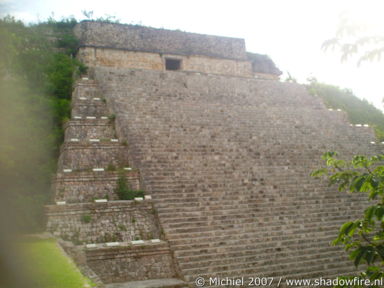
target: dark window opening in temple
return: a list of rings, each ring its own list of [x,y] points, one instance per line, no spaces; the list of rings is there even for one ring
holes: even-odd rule
[[[181,68],[181,60],[177,59],[172,59],[166,58],[165,61],[166,70],[180,70]]]

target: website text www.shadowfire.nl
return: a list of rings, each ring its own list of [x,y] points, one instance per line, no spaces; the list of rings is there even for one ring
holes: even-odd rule
[[[346,279],[342,278],[336,278],[332,279],[326,278],[304,279],[285,279],[281,277],[205,277],[197,277],[194,282],[196,287],[215,287],[219,286],[228,287],[268,287],[268,286],[273,287],[335,287],[333,286],[350,287],[358,286],[371,287],[375,286],[384,287],[384,278],[372,280],[358,278],[358,277]]]

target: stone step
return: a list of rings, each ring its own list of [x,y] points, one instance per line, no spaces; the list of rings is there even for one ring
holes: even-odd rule
[[[222,206],[222,209],[229,208],[237,204],[251,207],[260,208],[257,210],[267,210],[264,208],[272,206],[277,208],[296,207],[302,208],[307,207],[309,211],[312,208],[321,207],[330,204],[334,204],[335,200],[347,202],[349,200],[365,200],[366,197],[349,197],[345,195],[347,197],[317,197],[315,196],[308,200],[308,205],[305,205],[305,196],[300,194],[289,196],[281,196],[268,191],[266,194],[262,194],[252,193],[252,190],[247,193],[243,193],[240,195],[227,196],[223,195],[220,197],[203,197],[195,196],[190,198],[188,197],[166,198],[159,198],[155,191],[153,194],[157,204],[158,210],[166,213],[168,208],[175,209],[182,206],[187,203],[193,207],[206,205],[204,210],[215,210],[215,208]],[[348,207],[363,207],[353,203],[349,203]],[[296,205],[289,205],[289,201],[297,203]],[[312,192],[308,192],[309,195]]]
[[[186,274],[201,274],[210,270],[208,269],[214,269],[218,271],[225,269],[216,269],[215,267],[225,266],[229,269],[237,268],[256,267],[263,267],[272,264],[276,264],[287,265],[293,262],[297,262],[301,263],[305,261],[314,261],[313,255],[309,253],[314,248],[312,247],[308,248],[304,247],[299,254],[296,250],[289,253],[285,250],[284,252],[278,252],[274,249],[255,250],[251,251],[246,255],[238,255],[234,253],[228,255],[224,253],[208,260],[202,261],[193,260],[189,259],[184,261],[179,261],[180,268],[185,272],[190,271]],[[327,249],[319,249],[316,253],[315,259],[319,262],[322,260],[329,260],[332,256],[339,255],[345,259],[346,254],[341,247],[330,247]]]
[[[288,227],[292,230],[298,232],[312,231],[316,225],[313,224],[320,224],[324,222],[310,222],[300,221],[296,222],[290,221],[279,222],[273,225],[274,221],[268,221],[268,223],[260,222],[250,222],[226,225],[224,221],[221,225],[211,226],[205,226],[201,229],[190,228],[184,228],[191,231],[183,233],[177,230],[172,233],[163,225],[168,239],[176,245],[186,243],[202,241],[206,238],[210,241],[214,241],[216,237],[221,241],[219,237],[228,236],[235,233],[240,233],[236,230],[247,230],[247,233],[253,233],[253,232],[261,234],[267,233],[272,236],[280,235],[281,231],[280,227]],[[327,231],[331,229],[337,232],[343,223],[349,220],[349,218],[341,218],[339,219],[330,221],[328,227],[323,227],[321,231]],[[234,239],[239,238],[242,234],[232,236]]]
[[[330,218],[321,216],[318,219],[314,218],[306,218],[305,220],[299,221],[295,220],[298,215],[292,215],[288,218],[284,220],[277,220],[271,217],[270,221],[255,221],[255,218],[250,216],[248,217],[241,215],[244,219],[238,219],[240,218],[229,220],[205,221],[190,223],[186,222],[175,225],[165,225],[162,223],[167,232],[167,235],[175,234],[179,235],[185,233],[190,234],[191,230],[195,230],[197,228],[207,227],[211,232],[227,229],[231,229],[232,227],[241,226],[244,230],[244,228],[255,227],[263,227],[269,224],[273,227],[272,223],[276,223],[278,221],[282,225],[284,224],[296,227],[301,227],[301,229],[313,227],[313,223],[320,223],[324,222],[324,219],[330,219],[327,223],[331,224],[334,223],[343,223],[349,220],[351,218],[339,216]],[[293,229],[296,231],[302,231],[299,229]],[[203,230],[196,230],[200,232],[203,232]],[[324,229],[326,229],[330,226],[328,226]]]
[[[210,227],[208,226],[200,230],[191,228],[189,233],[181,234],[177,232],[169,233],[166,227],[163,226],[167,237],[174,247],[178,249],[197,247],[209,247],[215,245],[224,245],[224,243],[230,243],[237,240],[241,241],[250,237],[260,238],[255,236],[260,235],[270,240],[282,238],[282,237],[293,238],[298,235],[306,235],[310,233],[316,232],[316,228],[312,228],[314,224],[319,224],[313,221],[312,225],[307,222],[298,223],[294,225],[286,222],[280,223],[284,227],[289,227],[290,231],[293,231],[297,234],[292,234],[292,232],[284,233],[279,230],[275,231],[272,229],[279,229],[279,226],[275,225],[270,229],[265,225],[260,225],[249,222],[244,224],[215,226]],[[321,234],[332,234],[336,236],[341,225],[349,219],[345,218],[344,219],[331,223],[326,227],[321,230]]]
[[[190,217],[190,215],[202,216],[215,215],[224,215],[223,211],[227,211],[230,215],[243,214],[242,212],[238,212],[243,210],[248,212],[254,215],[265,211],[269,208],[273,208],[273,205],[264,205],[262,208],[255,203],[241,203],[234,201],[234,203],[239,206],[235,208],[229,204],[221,206],[217,205],[213,206],[206,206],[205,208],[203,203],[189,203],[188,201],[184,202],[178,202],[177,206],[174,202],[173,205],[165,203],[163,208],[156,200],[156,207],[160,214],[165,218],[182,218],[184,214],[186,217]],[[325,202],[322,204],[315,203],[308,206],[296,205],[288,206],[290,205],[282,206],[277,206],[279,207],[286,208],[291,211],[294,211],[299,208],[303,209],[307,208],[308,210],[321,208],[325,211],[333,212],[334,211],[339,211],[341,210],[337,204],[330,202]],[[353,209],[357,209],[361,213],[364,209],[365,206],[355,203],[355,205],[347,206]],[[185,205],[185,209],[182,209],[183,205]]]
[[[179,235],[170,235],[166,233],[166,236],[173,248],[178,250],[181,255],[192,255],[200,250],[209,249],[214,251],[216,247],[233,246],[254,244],[258,241],[262,241],[266,240],[277,243],[276,245],[282,242],[289,244],[308,235],[316,234],[330,241],[334,240],[337,236],[341,223],[337,223],[322,231],[316,231],[316,229],[293,229],[297,234],[278,232],[271,232],[261,227],[255,227],[252,229],[248,227],[242,227],[240,226],[236,229],[228,229],[228,231],[223,230],[216,232],[207,231],[205,234],[195,232],[183,238]]]
[[[197,214],[188,215],[187,213],[175,212],[174,214],[161,212],[162,218],[161,222],[164,225],[171,228],[177,228],[177,226],[198,225],[205,223],[212,223],[215,221],[233,221],[236,219],[243,219],[250,218],[255,221],[255,216],[270,217],[274,220],[276,215],[268,209],[270,207],[266,207],[262,210],[249,209],[245,211],[249,213],[242,213],[235,209],[225,210],[209,211],[209,213],[196,211]],[[342,209],[336,205],[333,207],[314,206],[308,209],[311,216],[322,217],[330,217],[339,216]],[[301,214],[297,210],[301,206],[296,206],[296,209],[281,210],[279,217],[296,217]],[[361,210],[357,210],[358,206],[353,206],[356,210],[356,215],[361,214],[364,206],[361,204]]]
[[[243,210],[241,211],[225,206],[222,210],[216,208],[216,206],[209,209],[198,208],[193,212],[176,210],[173,215],[169,213],[164,213],[162,210],[157,208],[162,217],[162,224],[172,227],[169,225],[177,225],[183,222],[194,224],[194,222],[200,222],[213,223],[219,221],[233,221],[237,219],[253,218],[255,222],[260,222],[266,220],[268,223],[268,219],[275,220],[283,220],[299,216],[298,208],[307,211],[308,211],[310,217],[334,217],[341,214],[339,213],[343,209],[336,205],[326,206],[313,204],[309,206],[296,206],[292,207],[288,206],[278,206],[286,209],[281,214],[277,215],[270,211],[274,206],[266,205],[262,208],[248,204],[241,205],[236,203]],[[348,207],[355,210],[354,215],[362,214],[366,206],[362,205],[354,205]],[[258,220],[255,220],[256,216]]]
[[[183,281],[179,279],[173,278],[167,278],[163,279],[154,279],[138,281],[134,281],[122,283],[114,283],[106,285],[105,288],[182,288],[187,287],[187,284]]]
[[[221,256],[225,256],[222,258],[216,258],[213,256],[217,254],[196,253],[195,255],[188,256],[185,261],[180,257],[176,256],[176,259],[180,259],[180,266],[184,269],[195,268],[196,266],[195,262],[199,262],[202,265],[209,265],[212,263],[220,263],[222,260],[222,263],[235,263],[231,259],[235,259],[239,258],[239,260],[244,261],[244,259],[250,260],[251,258],[256,259],[262,260],[269,259],[271,260],[277,258],[285,259],[287,257],[307,255],[306,257],[310,257],[312,259],[312,255],[306,252],[311,252],[313,248],[312,246],[303,247],[298,254],[297,250],[286,247],[279,246],[275,248],[274,243],[269,243],[272,244],[268,247],[261,247],[258,249],[249,249],[241,251],[231,251],[229,248],[229,251]],[[321,255],[325,253],[341,253],[341,247],[332,246],[324,247],[317,250],[317,255]]]
[[[175,247],[170,240],[171,247],[175,250],[175,256],[179,259],[186,258],[203,253],[207,255],[213,254],[214,255],[221,251],[227,251],[224,254],[230,253],[228,251],[235,252],[242,252],[246,251],[251,252],[259,249],[264,251],[272,246],[278,248],[283,244],[287,247],[296,247],[297,252],[302,248],[297,248],[296,245],[300,244],[303,249],[306,247],[316,247],[318,243],[322,243],[329,247],[329,243],[335,239],[338,233],[325,233],[315,241],[313,240],[308,240],[308,243],[302,244],[304,241],[299,238],[292,237],[292,239],[284,240],[285,236],[283,233],[280,237],[262,237],[251,239],[257,232],[248,234],[244,233],[242,234],[251,238],[245,239],[240,239],[235,243],[224,245],[220,245],[220,242],[207,242]],[[271,246],[270,247],[267,242],[262,241],[270,241]]]
[[[234,259],[233,262],[223,265],[217,265],[203,266],[201,262],[195,263],[196,267],[195,269],[185,269],[181,268],[185,276],[192,275],[214,275],[219,272],[223,271],[240,272],[237,276],[243,274],[248,269],[252,269],[259,274],[266,275],[270,272],[276,270],[283,274],[287,271],[295,272],[292,270],[292,266],[300,262],[300,268],[295,271],[302,273],[309,270],[310,271],[314,270],[316,266],[321,266],[324,270],[324,266],[335,261],[335,257],[338,254],[329,255],[328,253],[327,257],[321,258],[319,254],[316,258],[309,259],[304,257],[293,257],[285,259],[276,259],[274,260],[266,259],[259,261],[257,259],[257,255],[254,255],[254,261],[244,262],[240,259]],[[352,261],[344,258],[345,254],[339,252],[340,259],[336,258],[338,263],[347,265],[349,263],[352,265]],[[332,261],[332,255],[334,258]],[[353,270],[353,267],[350,268]]]

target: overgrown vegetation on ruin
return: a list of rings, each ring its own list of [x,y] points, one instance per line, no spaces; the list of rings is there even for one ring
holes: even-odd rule
[[[16,214],[25,231],[36,231],[42,227],[43,211],[42,206],[49,198],[51,172],[55,169],[59,147],[63,139],[63,131],[62,124],[70,115],[70,101],[74,76],[85,72],[85,67],[74,58],[78,44],[77,40],[73,34],[73,28],[77,21],[72,18],[57,21],[50,19],[45,22],[34,25],[27,26],[12,17],[8,16],[0,20],[0,81],[1,121],[0,154],[2,182],[2,195]]]
[[[346,89],[342,89],[336,86],[331,85],[318,82],[313,78],[307,86],[308,91],[313,95],[316,95],[322,98],[326,105],[330,108],[337,109],[341,109],[347,113],[349,120],[352,124],[368,124],[374,128],[376,136],[380,141],[384,141],[384,116],[383,112],[376,108],[366,100],[362,100],[356,97],[351,90]]]
[[[120,200],[132,200],[136,197],[144,197],[144,191],[138,190],[133,190],[130,185],[127,179],[125,174],[122,172],[120,172],[119,175],[117,182],[117,186],[115,191],[117,195]]]

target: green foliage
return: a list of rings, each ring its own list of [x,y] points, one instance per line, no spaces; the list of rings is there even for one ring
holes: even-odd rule
[[[375,26],[370,27],[358,20],[354,19],[349,14],[344,14],[340,22],[334,37],[325,41],[322,46],[323,50],[332,49],[337,49],[341,54],[341,61],[345,61],[356,56],[358,65],[359,65],[363,62],[372,61],[380,61],[382,53],[384,52],[384,35],[378,32]]]
[[[92,220],[92,216],[90,215],[82,215],[81,218],[81,222],[84,223],[90,223]]]
[[[126,174],[120,173],[119,178],[118,176],[116,191],[115,191],[118,196],[119,200],[132,200],[136,197],[144,197],[144,192],[140,190],[132,190],[129,184],[125,175]]]
[[[358,155],[353,157],[351,161],[342,160],[337,158],[337,153],[333,152],[327,152],[322,157],[326,164],[326,168],[322,168],[312,172],[311,176],[318,177],[325,176],[328,180],[330,185],[337,185],[340,191],[348,191],[354,193],[365,193],[371,204],[363,213],[360,218],[345,223],[341,226],[338,237],[333,241],[333,245],[342,244],[350,257],[356,267],[362,264],[366,264],[366,270],[356,277],[373,280],[384,277],[384,165],[384,155],[380,155],[369,157]],[[357,285],[348,287],[362,287]]]
[[[109,163],[106,169],[108,171],[116,171],[116,166],[114,164],[110,163],[110,165]]]
[[[120,231],[127,231],[127,227],[123,224],[119,224],[118,227]]]
[[[361,100],[354,95],[350,90],[344,89],[340,89],[339,87],[317,82],[313,77],[312,79],[308,79],[310,83],[307,87],[310,94],[320,96],[327,106],[334,109],[341,109],[347,113],[350,122],[354,124],[369,124],[374,127],[376,136],[379,140],[384,141],[384,114],[379,110],[365,100]]]
[[[59,147],[63,139],[62,123],[70,117],[70,102],[74,77],[87,69],[73,57],[78,45],[72,30],[77,21],[73,18],[56,21],[52,19],[36,25],[26,26],[21,22],[12,17],[8,16],[0,19],[0,116],[0,129],[2,136],[0,140],[0,163],[3,188],[3,196],[8,197],[12,205],[12,210],[17,212],[18,225],[25,231],[32,232],[43,228],[43,206],[49,198],[50,184],[50,177],[55,168]]]
[[[116,118],[116,115],[114,114],[110,114],[108,117],[108,119],[112,122],[114,122]]]

